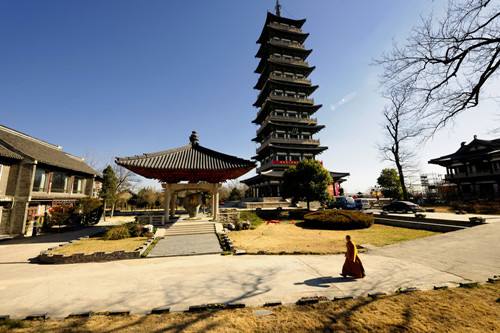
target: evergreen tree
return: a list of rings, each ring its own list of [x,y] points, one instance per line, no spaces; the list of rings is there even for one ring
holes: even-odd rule
[[[310,210],[310,202],[316,200],[323,201],[328,198],[327,189],[332,182],[331,174],[323,167],[321,163],[315,160],[303,160],[293,167],[291,167],[285,171],[283,178],[282,193],[284,198],[291,198],[295,202],[303,200],[307,202],[307,209]]]
[[[401,199],[402,194],[401,183],[399,178],[398,171],[393,168],[386,168],[381,171],[379,178],[378,176],[377,183],[380,185],[382,194],[387,198]]]
[[[112,167],[109,164],[103,171],[103,181],[102,188],[99,195],[103,199],[104,203],[104,221],[106,217],[106,208],[109,204],[109,206],[113,206],[117,198],[117,193],[118,179]]]

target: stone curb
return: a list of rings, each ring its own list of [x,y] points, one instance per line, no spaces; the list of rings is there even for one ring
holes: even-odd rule
[[[47,313],[44,313],[40,314],[35,314],[29,315],[25,317],[25,320],[44,320],[48,319]]]
[[[459,288],[474,288],[479,286],[479,283],[477,282],[462,282],[464,283],[459,283]]]
[[[37,262],[44,264],[64,264],[81,263],[102,262],[132,259],[139,259],[154,241],[154,236],[146,240],[141,246],[134,251],[128,252],[123,251],[105,252],[97,252],[89,254],[78,253],[68,256],[57,254],[51,254],[50,251],[55,249],[72,243],[73,241],[67,243],[61,244],[57,247],[53,247],[41,252],[40,255],[35,258]],[[78,238],[78,240],[88,239],[88,236]]]
[[[375,292],[371,293],[368,293],[368,297],[375,299],[381,298],[387,296],[387,293],[381,292]]]
[[[10,316],[8,315],[0,315],[0,322],[5,321],[10,319]]]
[[[155,308],[151,310],[150,314],[162,314],[169,313],[170,311],[170,307],[157,307],[159,308]]]
[[[295,304],[298,305],[307,305],[316,304],[320,302],[323,302],[328,301],[328,298],[323,296],[315,296],[311,297],[303,297],[298,300]]]
[[[409,293],[417,291],[421,290],[420,289],[415,287],[410,287],[406,288],[401,288],[396,291],[396,293],[401,294]]]
[[[433,290],[445,290],[450,288],[446,285],[437,285],[433,287]]]

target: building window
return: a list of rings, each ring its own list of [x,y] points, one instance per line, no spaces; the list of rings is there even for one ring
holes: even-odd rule
[[[36,167],[35,174],[35,176],[33,186],[33,191],[38,192],[42,192],[46,191],[47,174],[46,170],[42,168]]]
[[[62,193],[66,192],[68,179],[67,174],[63,172],[53,172],[52,177],[52,181],[51,192]]]
[[[281,117],[285,116],[285,110],[279,109],[275,109],[274,114],[275,116],[279,116]]]
[[[298,118],[298,113],[295,111],[288,111],[287,114],[288,116],[294,118]]]
[[[281,90],[273,90],[273,95],[278,96],[283,96],[283,91]]]
[[[290,154],[290,160],[293,161],[299,161],[301,160],[300,155],[301,154]]]
[[[305,139],[309,139],[307,140],[311,139],[311,134],[307,132],[303,132],[302,134],[302,138]]]
[[[295,92],[290,91],[286,91],[285,94],[285,96],[290,97],[295,97]]]
[[[304,159],[311,160],[315,157],[311,154],[304,154]]]
[[[286,133],[283,131],[278,131],[275,133],[275,137],[278,138],[286,138]]]
[[[286,153],[277,153],[276,158],[279,161],[285,161],[287,160],[287,156]]]
[[[83,192],[84,179],[79,177],[74,177],[73,185],[73,189],[72,193],[77,194],[82,194]]]
[[[297,96],[298,94],[298,98],[305,99],[306,98],[306,94],[304,93],[298,93]]]

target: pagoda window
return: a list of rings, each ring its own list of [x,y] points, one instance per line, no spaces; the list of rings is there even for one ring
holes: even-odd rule
[[[305,139],[311,139],[311,134],[308,132],[303,132],[302,134],[302,138]]]
[[[298,113],[295,111],[288,111],[287,114],[289,117],[298,118]]]
[[[281,54],[279,53],[274,53],[273,56],[277,58],[281,58]]]
[[[273,93],[272,94],[276,96],[283,96],[283,91],[281,90],[273,90]]]
[[[275,136],[273,137],[278,138],[286,138],[286,132],[284,131],[276,131]]]
[[[301,155],[296,153],[291,153],[290,156],[290,160],[293,161],[301,161]]]
[[[274,115],[282,117],[285,116],[285,110],[279,109],[275,109],[274,114]]]
[[[276,160],[281,161],[287,161],[287,154],[285,153],[277,153],[276,158]]]
[[[296,96],[295,92],[291,91],[285,91],[285,96],[290,97],[294,97]]]
[[[296,78],[299,79],[303,79],[304,77],[304,75],[299,73],[297,75],[296,73]]]
[[[290,43],[293,42],[289,39],[287,39],[284,38],[280,40],[286,43]]]
[[[314,159],[314,156],[311,154],[304,154],[304,159],[310,160]]]
[[[306,119],[308,118],[308,114],[306,113],[301,113],[301,118]]]
[[[304,93],[298,93],[297,96],[298,98],[305,99],[306,98],[306,94]]]
[[[273,39],[271,40],[280,41],[281,39],[279,37],[275,36],[271,38]]]
[[[283,59],[287,60],[291,60],[294,58],[291,56],[287,55],[283,55]]]
[[[276,76],[281,77],[283,73],[280,71],[275,71],[272,73]]]
[[[299,58],[301,57],[295,56],[294,59],[295,60],[299,61],[303,59]]]

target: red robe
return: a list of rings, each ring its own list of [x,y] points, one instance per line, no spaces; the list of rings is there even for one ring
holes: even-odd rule
[[[355,278],[364,278],[365,274],[364,268],[360,259],[357,253],[357,249],[353,242],[349,241],[346,245],[347,246],[347,250],[345,262],[342,269],[342,276],[351,276]]]

